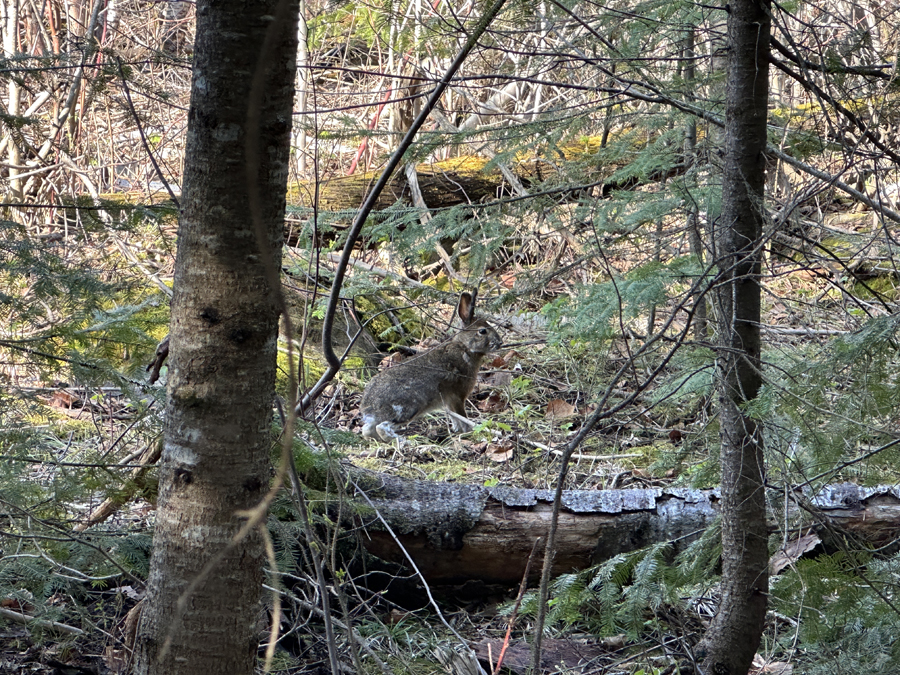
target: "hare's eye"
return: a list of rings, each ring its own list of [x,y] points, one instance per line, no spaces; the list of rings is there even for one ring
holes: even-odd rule
[[[485,335],[487,334],[487,330],[486,328],[483,328],[479,329],[479,334],[481,335]]]

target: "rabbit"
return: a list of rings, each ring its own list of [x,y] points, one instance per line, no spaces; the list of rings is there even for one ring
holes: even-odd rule
[[[465,419],[465,401],[473,389],[481,362],[489,352],[500,347],[502,343],[500,336],[487,322],[474,316],[476,293],[462,292],[459,299],[457,312],[464,328],[448,341],[411,359],[380,372],[369,382],[363,394],[360,409],[363,425],[362,433],[364,437],[389,442],[400,437],[394,426],[403,426],[426,412],[442,407]],[[453,432],[466,431],[466,424],[451,414]]]

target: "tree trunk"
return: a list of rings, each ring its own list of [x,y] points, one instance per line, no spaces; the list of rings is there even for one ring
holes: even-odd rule
[[[758,646],[764,625],[768,587],[768,560],[762,436],[754,420],[747,416],[741,406],[756,397],[760,388],[760,296],[761,246],[768,91],[768,65],[770,22],[770,0],[736,0],[728,6],[728,73],[726,91],[725,162],[721,219],[717,226],[715,244],[719,262],[720,277],[716,295],[719,342],[717,365],[721,431],[723,579],[721,605],[705,638],[705,671],[719,675],[746,675]]]
[[[18,140],[12,131],[20,113],[20,92],[19,79],[15,77],[9,77],[7,84],[7,92],[6,113],[11,119],[8,141],[8,177],[10,189],[9,201],[16,202],[21,200],[21,181],[18,177],[18,167],[21,161]],[[4,20],[3,33],[3,52],[6,59],[13,61],[17,54],[17,45],[19,14],[19,5],[18,0],[4,0],[2,7]]]
[[[270,421],[274,391],[279,300],[269,280],[277,277],[280,262],[295,70],[297,3],[275,0],[201,0],[197,6],[197,25],[184,183],[171,320],[171,339],[164,448],[160,468],[160,495],[146,602],[137,638],[135,674],[248,674],[254,672],[261,614],[264,549],[256,531],[236,543],[233,539],[243,523],[241,512],[258,505],[269,484]]]

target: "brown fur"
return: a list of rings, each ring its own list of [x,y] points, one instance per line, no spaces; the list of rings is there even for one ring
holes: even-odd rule
[[[502,344],[499,335],[486,321],[474,318],[474,297],[468,293],[462,293],[456,310],[465,327],[450,340],[409,360],[381,372],[370,381],[363,395],[360,410],[363,422],[364,437],[389,441],[398,437],[395,426],[403,426],[424,413],[442,407],[465,418],[465,402],[475,385],[478,371],[484,357]],[[454,431],[465,431],[465,425],[454,417],[451,422]]]

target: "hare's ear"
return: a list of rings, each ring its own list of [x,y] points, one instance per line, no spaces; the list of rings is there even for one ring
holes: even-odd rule
[[[464,327],[469,325],[475,320],[475,306],[477,295],[477,289],[471,293],[467,292],[460,293],[457,309],[457,313]]]

